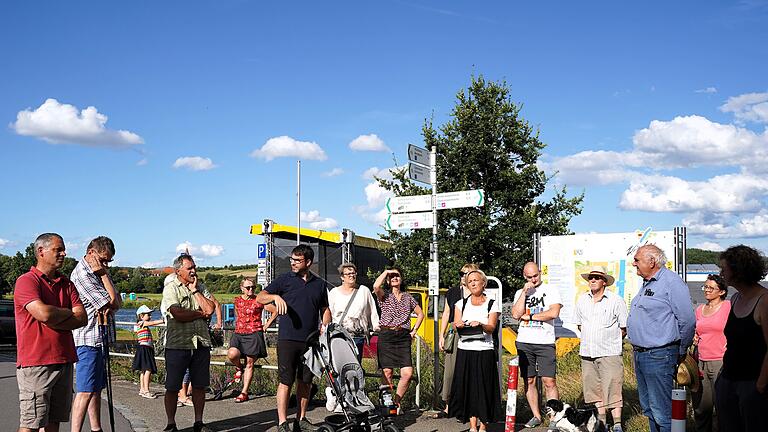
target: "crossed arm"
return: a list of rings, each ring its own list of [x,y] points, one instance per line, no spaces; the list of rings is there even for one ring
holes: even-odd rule
[[[26,309],[34,318],[50,328],[57,330],[72,330],[86,325],[88,320],[84,307],[82,305],[76,306],[71,309],[58,307],[46,304],[39,300],[35,300],[26,305]]]

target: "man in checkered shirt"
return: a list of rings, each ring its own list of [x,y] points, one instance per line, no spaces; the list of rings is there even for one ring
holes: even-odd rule
[[[114,313],[123,303],[110,278],[107,269],[115,253],[115,247],[112,240],[104,236],[99,236],[91,241],[84,256],[72,272],[71,278],[85,307],[88,319],[87,325],[73,331],[73,336],[78,356],[76,367],[76,394],[73,402],[71,430],[80,432],[87,410],[92,431],[101,431],[101,391],[106,387],[106,379],[102,335],[99,329],[99,317]]]

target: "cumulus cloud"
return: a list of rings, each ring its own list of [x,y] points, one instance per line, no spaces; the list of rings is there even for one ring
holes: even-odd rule
[[[744,123],[749,122],[764,123],[768,123],[768,92],[762,93],[750,93],[728,98],[726,103],[719,107],[722,112],[733,113],[738,122]]]
[[[338,176],[344,173],[344,170],[340,168],[333,168],[332,170],[322,173],[323,176],[328,177],[333,177]]]
[[[4,239],[0,238],[0,248],[4,248],[11,243],[9,240]]]
[[[217,257],[223,254],[224,250],[224,247],[219,245],[204,244],[199,246],[194,246],[190,241],[186,241],[176,246],[176,253],[183,253],[188,251],[191,255],[195,256],[200,255],[204,257]]]
[[[285,157],[292,157],[304,160],[326,160],[327,156],[323,149],[315,142],[299,141],[287,136],[272,137],[259,149],[254,150],[250,154],[251,157],[270,161],[276,158]]]
[[[146,269],[152,269],[156,268],[165,267],[169,264],[163,261],[155,261],[153,262],[146,262],[140,265],[139,267]]]
[[[334,218],[321,217],[318,210],[312,210],[308,212],[300,212],[300,220],[303,222],[308,222],[310,227],[314,229],[321,230],[327,230],[332,229],[338,227],[338,223]]]
[[[705,87],[707,88],[699,89],[695,90],[695,93],[714,94],[717,93],[717,89],[714,87]]]
[[[715,251],[719,252],[725,250],[722,246],[717,243],[713,242],[705,241],[706,242],[701,242],[693,246],[693,248],[694,248],[711,251]]]
[[[96,147],[128,148],[145,142],[138,134],[125,130],[115,130],[107,129],[106,125],[108,118],[105,114],[99,113],[96,107],[91,106],[79,111],[77,107],[69,104],[63,104],[53,98],[49,98],[35,110],[29,109],[18,112],[16,121],[9,126],[19,135],[35,137],[52,144],[68,143]]]
[[[197,156],[192,157],[181,157],[176,160],[173,165],[173,168],[179,169],[180,168],[185,168],[194,171],[204,171],[213,169],[217,167],[210,158],[205,158]]]
[[[386,152],[391,151],[388,146],[385,145],[384,141],[379,138],[376,134],[371,134],[367,135],[361,135],[359,136],[349,143],[349,148],[355,151],[365,151]]]
[[[393,172],[407,168],[407,166],[399,166],[401,167],[385,168],[372,167],[364,171],[362,177],[369,181],[364,188],[364,192],[366,199],[366,204],[357,206],[353,209],[365,220],[376,225],[383,225],[387,216],[387,212],[384,206],[386,199],[395,196],[392,192],[380,186],[376,178],[391,180],[393,179]]]

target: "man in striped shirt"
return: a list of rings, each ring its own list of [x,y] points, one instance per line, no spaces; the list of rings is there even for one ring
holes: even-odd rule
[[[99,327],[99,315],[110,314],[122,305],[121,298],[114,286],[107,271],[115,253],[115,246],[110,238],[101,235],[90,241],[85,255],[72,272],[71,279],[76,288],[85,308],[88,319],[86,326],[73,330],[73,336],[78,356],[76,367],[76,393],[73,401],[71,431],[78,432],[82,429],[86,410],[89,414],[91,431],[101,431],[101,393],[106,384],[105,362],[102,339]]]
[[[626,333],[628,311],[624,301],[619,295],[605,288],[615,283],[614,277],[608,274],[603,266],[593,266],[590,271],[581,275],[588,283],[590,290],[578,297],[575,309],[575,321],[581,332],[580,352],[582,368],[583,391],[585,402],[595,404],[598,411],[598,417],[605,423],[607,418],[606,411],[610,409],[614,424],[611,432],[622,432],[621,421],[623,374],[622,340]]]

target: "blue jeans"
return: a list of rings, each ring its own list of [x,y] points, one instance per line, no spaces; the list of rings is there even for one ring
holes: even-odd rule
[[[353,337],[353,340],[358,350],[358,354],[357,356],[358,362],[362,362],[364,345],[365,341],[365,337]]]
[[[650,432],[669,432],[671,428],[671,416],[673,379],[675,375],[679,350],[679,346],[675,345],[641,352],[634,351],[635,370],[640,403],[643,410],[643,414],[649,418]]]

